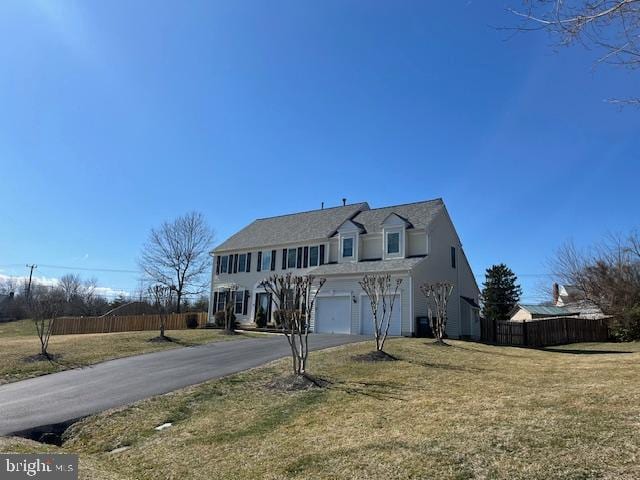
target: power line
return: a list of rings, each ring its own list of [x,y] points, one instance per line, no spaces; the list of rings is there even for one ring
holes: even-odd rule
[[[85,271],[106,272],[111,273],[125,273],[140,274],[143,273],[139,270],[120,269],[106,268],[98,268],[100,267],[93,268],[85,267],[67,266],[61,265],[39,264],[40,267],[48,268],[53,269],[76,270]],[[19,264],[0,264],[0,267],[17,267],[22,266]]]

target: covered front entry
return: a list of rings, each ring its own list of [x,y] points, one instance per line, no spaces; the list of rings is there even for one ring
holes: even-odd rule
[[[270,293],[261,292],[256,294],[255,304],[254,321],[256,319],[260,310],[262,310],[262,313],[267,322],[271,322],[271,316],[272,310],[271,306],[272,302]]]
[[[368,297],[364,296],[363,295],[361,303],[361,334],[374,336],[374,327],[373,316],[370,303]],[[401,336],[401,305],[400,296],[396,295],[389,328],[389,335],[396,336]],[[381,321],[382,313],[382,307],[380,304],[379,309],[379,316]],[[390,295],[387,305],[390,300]]]
[[[315,310],[315,332],[320,333],[330,333],[351,334],[351,295],[345,295],[343,296],[336,296],[318,297],[316,301]]]

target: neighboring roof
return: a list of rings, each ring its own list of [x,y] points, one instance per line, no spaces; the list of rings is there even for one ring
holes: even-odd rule
[[[474,308],[480,308],[479,304],[472,298],[464,296],[461,296],[461,298]]]
[[[383,223],[391,214],[395,214],[412,225],[413,228],[420,229],[426,228],[431,222],[444,208],[444,203],[442,198],[432,200],[366,210],[361,212],[353,218],[353,221],[362,224],[367,233],[381,232]]]
[[[542,305],[526,304],[519,304],[513,309],[514,313],[519,308],[523,309],[527,311],[532,314],[543,315],[555,316],[559,316],[576,315],[578,312],[573,311],[564,307]]]
[[[369,208],[367,202],[343,206],[260,219],[256,220],[238,232],[214,249],[214,252],[218,252],[291,243],[296,243],[326,238],[332,235],[340,225],[360,211]]]
[[[321,276],[351,274],[380,273],[411,270],[414,266],[421,262],[426,257],[417,257],[413,258],[385,260],[367,261],[327,264],[317,267],[309,272],[310,275]]]

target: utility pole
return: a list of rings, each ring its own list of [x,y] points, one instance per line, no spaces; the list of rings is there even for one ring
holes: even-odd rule
[[[37,268],[36,264],[27,265],[25,267],[30,268],[30,272],[28,284],[27,289],[27,300],[31,299],[30,298],[30,293],[31,289],[32,281],[33,270]]]

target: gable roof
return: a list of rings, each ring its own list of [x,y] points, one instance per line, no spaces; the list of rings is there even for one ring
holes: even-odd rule
[[[527,311],[532,314],[554,316],[559,316],[576,315],[578,312],[573,311],[564,307],[554,306],[541,305],[529,304],[519,304],[514,307],[512,314],[520,308],[521,308]]]
[[[213,250],[217,253],[226,251],[309,241],[331,237],[340,225],[362,210],[369,209],[368,203],[364,202],[349,205],[284,215],[256,220],[229,238]]]
[[[381,232],[383,227],[383,223],[390,215],[395,214],[410,224],[413,228],[420,229],[426,228],[431,222],[444,208],[444,201],[440,198],[432,200],[419,202],[366,210],[361,212],[354,217],[353,221],[362,225],[367,233],[372,233]]]

